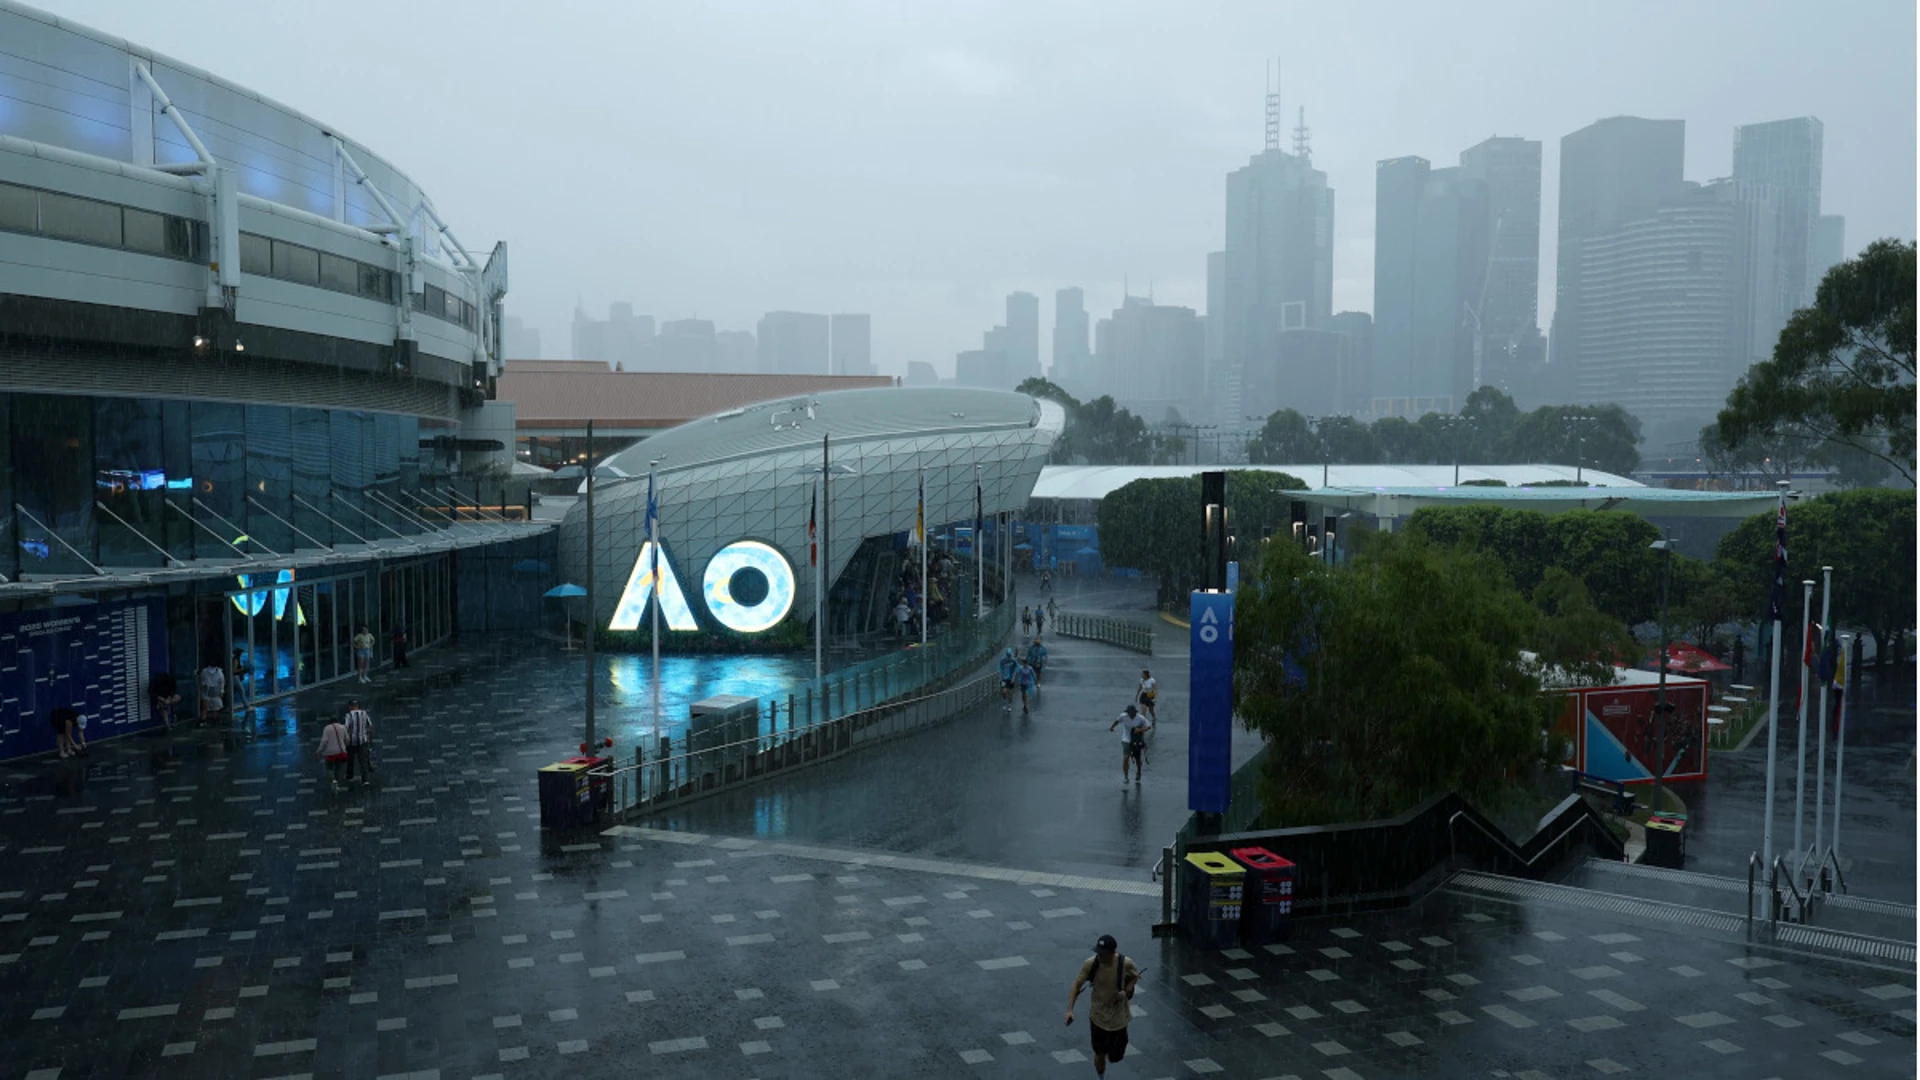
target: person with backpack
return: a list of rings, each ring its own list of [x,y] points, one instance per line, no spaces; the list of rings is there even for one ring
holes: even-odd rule
[[[1041,681],[1048,658],[1048,651],[1037,635],[1030,643],[1024,657],[1025,661],[1033,670],[1036,685]]]
[[[343,720],[348,757],[345,773],[346,783],[353,783],[357,769],[359,776],[359,782],[364,786],[368,784],[373,770],[371,759],[372,726],[369,713],[363,709],[357,699],[350,699]]]
[[[341,789],[341,779],[350,757],[345,726],[337,718],[323,727],[317,754],[326,764],[331,790],[337,794]]]
[[[1143,972],[1131,960],[1118,953],[1116,939],[1103,933],[1096,941],[1093,955],[1082,964],[1072,985],[1065,1021],[1069,1027],[1073,1022],[1075,1005],[1083,988],[1091,987],[1089,1025],[1096,1076],[1104,1077],[1107,1063],[1122,1061],[1127,1050],[1130,1003]]]
[[[1012,647],[1008,646],[996,665],[1000,676],[1003,701],[1003,710],[1011,711],[1011,696],[1017,680],[1017,671],[1019,664]]]
[[[1137,692],[1137,703],[1157,724],[1157,713],[1155,709],[1155,704],[1157,697],[1157,680],[1152,677],[1149,670],[1143,669]]]
[[[1016,679],[1019,688],[1022,701],[1022,716],[1028,715],[1030,711],[1030,706],[1037,691],[1037,681],[1034,669],[1024,661],[1018,664]]]
[[[1129,762],[1133,767],[1133,783],[1138,785],[1143,777],[1144,759],[1148,734],[1154,725],[1130,703],[1109,727],[1110,732],[1124,725],[1121,735],[1123,746],[1123,789],[1127,786]]]

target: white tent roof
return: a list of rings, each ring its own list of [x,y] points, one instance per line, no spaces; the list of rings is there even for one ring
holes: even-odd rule
[[[1453,465],[1328,465],[1302,464],[1220,466],[1214,465],[1132,466],[1047,466],[1033,492],[1033,498],[1098,500],[1136,479],[1190,477],[1222,468],[1292,474],[1308,484],[1310,489],[1331,488],[1364,490],[1452,486],[1456,482]],[[1498,479],[1513,487],[1550,481],[1582,479],[1589,484],[1611,488],[1644,486],[1628,478],[1598,470],[1544,465],[1515,465],[1459,466],[1459,481]]]

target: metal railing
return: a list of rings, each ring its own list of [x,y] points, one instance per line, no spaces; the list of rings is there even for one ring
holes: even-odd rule
[[[1061,611],[1053,617],[1054,632],[1060,636],[1097,641],[1153,656],[1155,630],[1151,626],[1123,618]]]
[[[616,818],[663,804],[706,794],[732,784],[833,757],[940,722],[990,700],[999,687],[998,674],[989,672],[922,696],[886,702],[830,719],[795,726],[793,706],[788,707],[789,727],[777,729],[778,702],[773,703],[774,722],[765,733],[656,760],[594,771],[594,783],[610,786],[611,809]]]

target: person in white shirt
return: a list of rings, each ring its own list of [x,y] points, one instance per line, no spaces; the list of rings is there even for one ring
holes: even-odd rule
[[[325,762],[332,791],[337,792],[341,789],[341,778],[349,758],[346,740],[346,728],[340,721],[336,720],[328,723],[323,729],[317,753]]]
[[[1148,733],[1152,730],[1153,724],[1130,703],[1109,727],[1110,733],[1117,727],[1122,728],[1121,737],[1123,748],[1123,789],[1127,786],[1129,763],[1133,765],[1133,783],[1138,784],[1143,776],[1144,758]]]
[[[1157,697],[1157,681],[1151,676],[1150,671],[1143,669],[1141,679],[1138,686],[1136,702],[1157,724],[1157,714],[1155,710],[1155,701]]]
[[[198,718],[202,721],[222,711],[224,704],[223,700],[227,679],[225,671],[216,664],[210,663],[199,672]]]
[[[370,753],[373,729],[369,713],[355,700],[349,700],[348,709],[343,719],[348,757],[346,768],[346,782],[353,783],[357,770],[360,784],[368,785],[372,772]]]

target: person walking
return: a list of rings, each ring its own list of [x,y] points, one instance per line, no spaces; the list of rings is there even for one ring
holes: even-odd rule
[[[345,726],[337,719],[329,722],[322,730],[317,754],[326,764],[331,790],[336,793],[341,790],[341,779],[350,759]]]
[[[1108,1062],[1121,1062],[1127,1050],[1130,1003],[1143,972],[1131,960],[1118,953],[1116,938],[1103,933],[1096,941],[1093,955],[1082,964],[1073,982],[1065,1022],[1068,1027],[1074,1022],[1077,1000],[1083,988],[1092,987],[1088,1017],[1094,1066],[1097,1076],[1104,1077]]]
[[[1034,635],[1036,639],[1043,633],[1047,616],[1044,608],[1035,608],[1035,628]]]
[[[1129,763],[1133,766],[1133,783],[1139,784],[1143,776],[1144,760],[1148,733],[1152,730],[1152,723],[1132,704],[1128,704],[1121,715],[1110,724],[1110,732],[1120,726],[1123,749],[1123,789],[1127,786]]]
[[[893,613],[897,636],[901,638],[906,637],[914,615],[913,609],[909,606],[907,601],[904,597],[897,601],[893,609]]]
[[[198,674],[198,719],[203,722],[222,711],[224,707],[223,697],[227,683],[226,672],[218,665],[210,661]]]
[[[408,636],[404,623],[396,624],[391,637],[394,667],[398,669],[410,667],[407,657],[408,649]]]
[[[345,773],[346,782],[353,783],[357,769],[360,783],[364,786],[368,784],[372,773],[371,750],[373,727],[369,713],[362,707],[357,699],[350,699],[343,721],[348,758]]]
[[[173,725],[175,707],[181,698],[176,677],[169,671],[164,670],[155,674],[150,681],[150,703],[154,714],[163,724],[166,731],[170,733]]]
[[[1057,627],[1058,619],[1058,613],[1057,604],[1054,598],[1050,596],[1047,603],[1046,608],[1049,619],[1055,622]]]
[[[997,665],[1000,676],[1004,711],[1011,711],[1011,695],[1016,683],[1018,662],[1013,649],[1010,645],[1004,651]]]
[[[1026,662],[1033,670],[1036,685],[1041,681],[1048,656],[1046,647],[1037,636],[1030,642],[1024,658]]]
[[[1157,724],[1157,713],[1155,709],[1155,702],[1157,698],[1157,680],[1153,678],[1147,669],[1142,669],[1141,677],[1137,692],[1137,703]]]
[[[1021,615],[1022,630],[1023,635],[1030,636],[1032,632],[1033,624],[1033,613],[1031,607],[1023,607]]]
[[[363,623],[352,638],[352,642],[358,678],[361,683],[369,683],[374,643],[374,637]]]
[[[1022,703],[1022,716],[1028,715],[1030,711],[1030,706],[1037,691],[1037,680],[1033,667],[1022,661],[1018,666],[1016,679],[1019,687]]]

